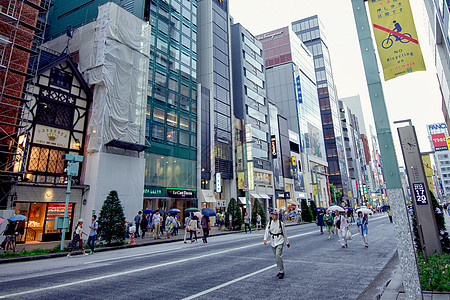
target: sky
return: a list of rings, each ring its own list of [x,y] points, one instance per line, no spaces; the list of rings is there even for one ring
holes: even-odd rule
[[[330,52],[333,75],[339,98],[360,95],[367,128],[374,124],[370,102],[352,8],[351,0],[229,0],[230,13],[236,23],[240,23],[255,36],[265,32],[286,26],[290,26],[292,21],[298,20],[314,15],[318,15],[325,28],[327,43]],[[423,0],[410,0],[417,32],[427,70],[406,75],[384,82],[382,72],[380,74],[394,142],[397,153],[401,152],[396,126],[392,122],[398,120],[411,119],[417,134],[421,152],[430,151],[431,147],[427,135],[426,124],[445,122],[441,107],[441,98],[429,40],[430,31],[428,18],[424,7]],[[399,157],[399,164],[403,165],[403,159]],[[383,70],[379,65],[380,72]]]

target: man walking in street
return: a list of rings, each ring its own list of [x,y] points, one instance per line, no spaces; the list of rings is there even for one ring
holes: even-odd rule
[[[153,219],[154,229],[154,239],[160,239],[160,233],[161,217],[159,213],[159,210],[156,210],[155,214],[153,216],[152,221]]]
[[[135,236],[136,237],[140,237],[139,231],[141,220],[141,216],[142,212],[140,210],[136,216],[135,216],[134,220],[136,229]]]
[[[90,249],[90,254],[94,254],[96,237],[97,236],[98,224],[96,220],[98,216],[94,215],[92,217],[92,222],[90,226],[89,225],[90,230],[90,233],[88,238],[88,242],[87,242],[91,250]]]
[[[284,267],[282,258],[283,256],[283,247],[285,243],[289,249],[290,245],[287,237],[285,228],[284,223],[279,220],[279,211],[280,210],[276,209],[271,212],[272,220],[267,224],[264,237],[264,245],[267,245],[267,239],[270,238],[269,242],[272,248],[279,272],[278,272],[277,276],[280,280],[284,278]]]

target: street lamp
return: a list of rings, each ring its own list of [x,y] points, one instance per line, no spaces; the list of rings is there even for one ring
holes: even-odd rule
[[[320,193],[318,180],[317,169],[318,165],[314,165],[313,168],[315,172],[315,180],[316,188],[318,199],[318,206],[321,206],[320,197]]]

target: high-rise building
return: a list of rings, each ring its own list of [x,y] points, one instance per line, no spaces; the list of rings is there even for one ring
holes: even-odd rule
[[[447,124],[447,128],[450,128],[450,118],[449,114],[450,108],[450,68],[449,64],[450,54],[450,32],[448,31],[449,25],[448,15],[450,11],[450,5],[448,1],[425,0],[424,2],[430,23],[431,34],[429,34],[429,42],[433,51],[434,59],[438,81],[438,82],[442,96],[442,109],[445,122]]]
[[[209,101],[208,104],[200,104],[210,108],[209,124],[206,123],[206,119],[202,119],[202,125],[211,128],[209,140],[202,140],[201,148],[202,152],[202,167],[201,173],[202,177],[201,193],[210,195],[209,191],[215,190],[215,199],[221,200],[216,203],[225,203],[231,198],[236,198],[236,182],[234,178],[234,160],[235,154],[234,150],[233,111],[231,72],[230,37],[230,22],[228,1],[222,0],[198,1],[198,38],[197,47],[198,51],[197,80],[203,91],[204,88],[210,92],[208,97],[202,97],[201,101]],[[208,148],[212,150],[212,156],[207,153],[203,154]],[[205,169],[208,165],[211,169]],[[210,159],[210,164],[206,163]]]
[[[341,122],[343,133],[344,143],[351,189],[351,193],[348,194],[350,202],[353,207],[355,204],[362,205],[364,202],[364,195],[363,186],[365,183],[365,177],[363,172],[365,167],[364,160],[365,159],[362,146],[360,139],[359,126],[359,121],[355,114],[353,114],[349,107],[345,105],[343,101],[338,101],[340,110]]]
[[[237,138],[236,145],[240,141],[241,146],[236,154],[239,196],[243,196],[244,186],[238,181],[242,178],[253,186],[248,186],[250,198],[257,199],[262,203],[265,208],[269,207],[268,203],[272,203],[270,199],[274,196],[273,177],[270,149],[270,135],[268,101],[266,95],[266,86],[263,45],[247,30],[240,23],[231,25],[231,41],[234,115],[237,120],[243,121],[242,139]],[[254,169],[252,173],[242,173],[250,169]],[[247,136],[251,137],[250,141],[244,140]],[[248,164],[253,165],[249,169]]]
[[[446,123],[427,124],[427,130],[431,148],[434,150],[434,160],[436,163],[438,174],[438,186],[441,190],[444,199],[450,199],[450,160],[448,147],[446,137],[449,136],[448,132],[448,128]]]
[[[292,23],[292,29],[308,48],[312,54],[314,59],[315,75],[317,82],[317,89],[319,100],[324,138],[328,164],[329,181],[338,189],[342,191],[344,198],[346,198],[350,189],[348,185],[348,176],[342,137],[341,123],[339,117],[339,112],[337,96],[333,76],[330,56],[324,32],[324,28],[317,15],[299,20]]]
[[[291,193],[292,198],[287,204],[299,205],[301,199],[315,200],[318,206],[325,206],[329,204],[330,196],[328,185],[328,179],[327,162],[325,156],[324,140],[321,123],[319,106],[312,54],[288,26],[256,36],[264,46],[268,98],[277,106],[279,113],[287,119],[288,129],[292,131],[292,137],[290,145],[292,153],[298,153],[301,159],[297,161],[294,154],[288,161],[283,161],[283,168],[291,168],[293,176],[285,176],[284,190]]]

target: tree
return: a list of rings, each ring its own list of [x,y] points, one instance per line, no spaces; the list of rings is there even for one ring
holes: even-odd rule
[[[256,213],[260,213],[259,214],[261,217],[261,223],[263,227],[266,223],[266,218],[264,210],[258,199],[255,199],[255,200],[252,212],[252,223],[255,227],[256,225]]]
[[[306,199],[302,199],[301,203],[302,213],[302,220],[305,222],[312,222],[312,214],[310,209],[307,203],[307,201]]]
[[[330,189],[330,192],[332,199],[333,204],[338,205],[341,201],[342,197],[342,193],[338,190],[336,188],[334,185],[335,184],[330,183],[329,185]]]
[[[313,200],[311,201],[310,202],[310,208],[312,215],[312,219],[315,220],[316,220],[317,215],[317,211],[316,207],[317,208],[316,204],[314,200]]]
[[[243,224],[242,215],[241,211],[237,202],[234,198],[231,198],[231,199],[227,208],[227,210],[225,213],[225,220],[227,221],[229,220],[229,216],[231,213],[232,217],[232,224],[233,230],[240,230]]]
[[[99,228],[98,231],[99,238],[106,241],[107,244],[110,245],[115,242],[123,243],[125,238],[126,233],[125,218],[123,208],[119,199],[117,191],[112,190],[109,194],[104,202],[99,216],[98,223]]]

